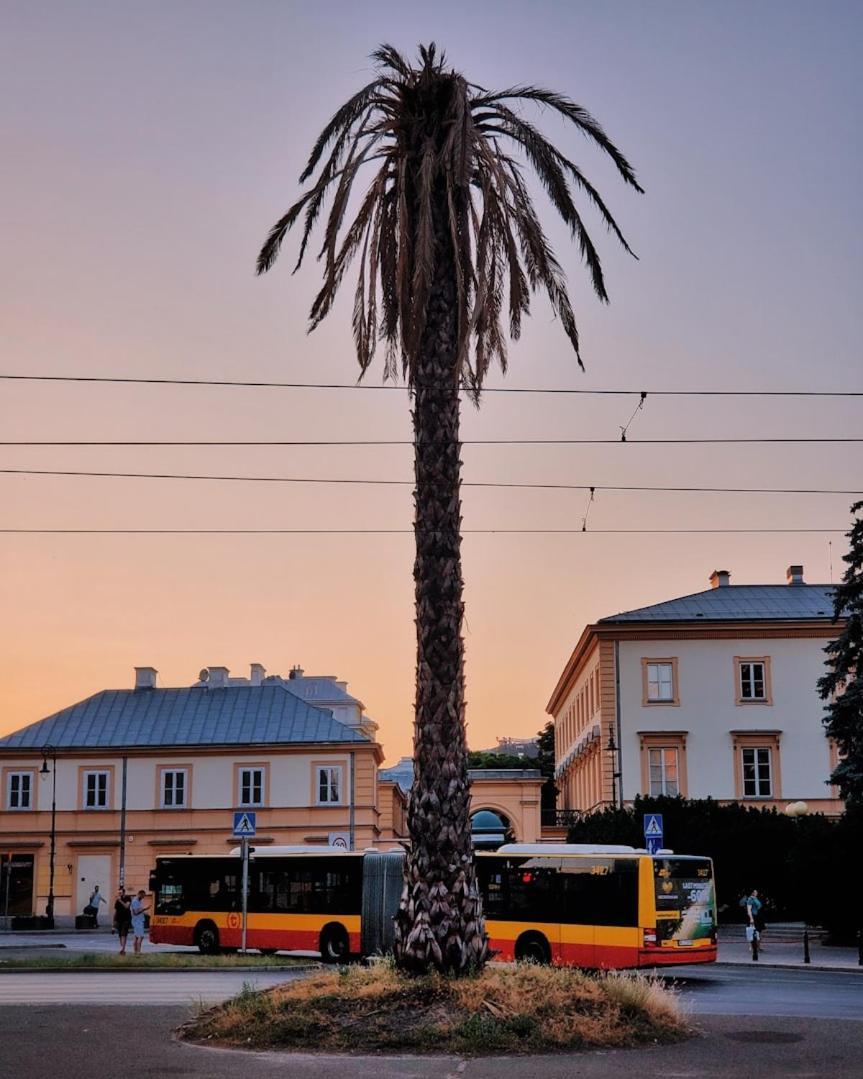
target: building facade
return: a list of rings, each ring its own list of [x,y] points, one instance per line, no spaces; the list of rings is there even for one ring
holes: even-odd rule
[[[352,849],[395,845],[407,841],[407,806],[414,765],[408,757],[389,770],[380,769],[384,754],[364,705],[334,676],[308,676],[296,666],[287,678],[267,674],[262,665],[252,663],[249,677],[232,677],[226,667],[206,667],[190,687],[162,688],[152,667],[135,668],[134,688],[104,691],[0,739],[0,928],[15,918],[51,911],[58,925],[69,925],[87,904],[96,884],[109,903],[118,882],[131,889],[147,888],[150,869],[159,855],[226,853],[238,843],[232,834],[233,813],[241,809],[256,813],[256,844],[343,845]],[[472,771],[472,803],[477,842],[488,846],[509,838],[530,842],[540,839],[540,772],[530,769]]]
[[[508,841],[533,843],[542,840],[541,815],[541,791],[544,781],[540,770],[531,768],[519,769],[469,769],[471,788],[470,815],[475,845],[489,847]],[[379,771],[379,785],[394,784],[406,798],[413,782],[413,759],[404,756],[394,766]]]
[[[805,584],[801,566],[788,567],[785,585],[731,585],[728,571],[715,571],[709,590],[605,618],[585,628],[546,706],[555,723],[556,778],[559,808],[587,812],[632,801],[636,795],[679,795],[780,807],[803,800],[813,812],[840,813],[843,805],[827,780],[837,760],[822,724],[823,706],[815,687],[824,670],[824,646],[842,630],[832,619],[832,587]]]
[[[384,754],[374,735],[376,726],[344,684],[329,676],[306,678],[297,667],[287,679],[269,675],[255,663],[248,679],[231,678],[226,668],[207,668],[191,688],[159,688],[154,668],[137,668],[134,689],[106,690],[0,740],[0,918],[46,910],[52,888],[51,858],[52,836],[54,913],[61,923],[80,913],[97,883],[108,900],[118,880],[132,888],[147,887],[149,870],[160,853],[224,853],[237,843],[231,831],[234,810],[249,809],[257,814],[257,845],[337,842],[360,848],[404,835],[404,797],[391,786],[379,790],[376,775]]]

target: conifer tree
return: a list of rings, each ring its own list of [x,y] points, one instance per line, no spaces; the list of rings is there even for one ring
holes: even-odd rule
[[[819,680],[818,688],[821,698],[829,701],[824,723],[828,736],[833,739],[838,749],[840,760],[829,780],[836,784],[847,805],[863,806],[863,517],[857,515],[848,534],[850,551],[842,558],[849,566],[834,594],[834,620],[844,619],[844,628],[841,634],[826,646],[828,673]],[[852,514],[859,515],[863,509],[863,501],[859,501],[851,507]]]

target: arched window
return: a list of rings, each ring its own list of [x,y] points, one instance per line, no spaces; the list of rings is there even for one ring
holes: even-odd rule
[[[506,816],[494,810],[488,809],[479,809],[470,815],[471,831],[474,847],[478,849],[495,849],[504,843],[513,841],[513,834],[510,822]]]

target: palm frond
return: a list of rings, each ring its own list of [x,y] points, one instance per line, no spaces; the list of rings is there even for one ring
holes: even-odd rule
[[[473,108],[505,100],[518,99],[534,101],[547,106],[561,114],[574,123],[583,133],[594,141],[613,161],[623,179],[642,194],[644,189],[637,182],[634,169],[625,157],[609,138],[597,120],[585,109],[564,95],[530,85],[514,86],[501,92],[480,94],[472,101]]]
[[[540,222],[521,166],[534,174],[577,243],[598,297],[608,299],[599,252],[584,223],[575,195],[582,195],[627,252],[632,252],[603,198],[576,164],[516,110],[518,100],[551,109],[567,119],[610,159],[626,183],[641,192],[633,167],[587,110],[567,97],[533,85],[513,86],[498,92],[485,91],[446,67],[444,54],[433,44],[421,47],[416,66],[391,45],[383,44],[371,55],[378,75],[337,110],[316,141],[301,179],[313,184],[271,229],[257,259],[257,273],[267,272],[276,261],[287,233],[304,216],[296,270],[328,204],[319,257],[323,263],[323,282],[309,312],[311,330],[330,312],[348,266],[359,257],[352,312],[353,335],[361,375],[369,368],[379,341],[385,346],[384,377],[395,377],[399,368],[410,384],[426,339],[430,306],[444,284],[452,312],[454,373],[477,395],[492,364],[507,368],[505,317],[509,336],[517,341],[534,292],[544,291],[581,364],[578,330],[564,274]],[[381,162],[352,219],[348,217],[358,177],[373,162]]]
[[[350,127],[366,108],[370,99],[380,87],[380,79],[375,79],[350,98],[333,116],[316,141],[306,165],[298,181],[303,184],[313,173],[321,157],[332,139]]]

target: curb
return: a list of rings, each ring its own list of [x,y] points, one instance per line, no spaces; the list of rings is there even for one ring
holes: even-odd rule
[[[747,968],[763,968],[793,970],[859,974],[863,974],[863,967],[857,966],[840,966],[822,965],[814,963],[806,964],[801,962],[794,964],[773,962],[762,960],[755,961],[749,960],[716,960],[712,966],[742,967]]]
[[[36,967],[4,967],[0,964],[0,978],[6,975],[23,974],[58,974],[65,975],[88,974],[162,974],[185,973],[216,974],[224,972],[249,973],[286,973],[293,972],[306,973],[320,969],[321,965],[312,963],[306,965],[293,965],[288,967],[272,966],[265,967],[255,966],[209,967],[152,967],[131,965],[127,968],[119,967],[82,967],[78,966]]]

